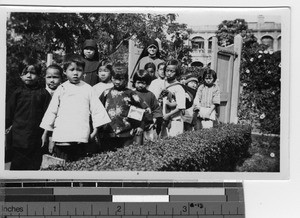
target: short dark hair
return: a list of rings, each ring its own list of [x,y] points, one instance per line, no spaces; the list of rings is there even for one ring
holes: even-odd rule
[[[137,80],[146,82],[147,85],[151,85],[150,84],[152,80],[152,77],[151,76],[147,70],[142,70],[142,69],[138,71],[134,74],[133,81],[133,87],[135,87],[135,84]]]
[[[27,70],[29,66],[33,66],[35,70],[36,75],[41,75],[42,70],[42,66],[41,62],[35,59],[31,58],[27,58],[23,60],[24,61],[20,63],[18,69],[19,67],[19,73],[20,75],[24,75],[24,74]]]
[[[48,69],[54,69],[59,71],[59,74],[62,78],[63,76],[63,70],[59,65],[55,64],[52,64],[48,66],[45,71],[45,76]]]
[[[103,66],[105,66],[105,68],[106,68],[110,71],[110,75],[114,74],[113,65],[109,60],[102,60],[100,63],[100,64],[97,71],[99,71],[99,68]]]
[[[66,71],[70,64],[71,65],[72,63],[76,63],[76,65],[81,66],[84,70],[85,65],[85,62],[84,62],[82,57],[80,55],[76,54],[67,54],[64,56],[63,63],[63,70]]]
[[[164,72],[166,68],[166,63],[164,62],[162,62],[158,64],[157,69],[157,70],[161,67],[159,66],[164,66]]]
[[[156,71],[156,67],[154,63],[150,62],[148,63],[144,66],[145,71],[146,70],[149,68],[153,68],[154,70],[155,71]]]
[[[172,59],[168,61],[166,65],[166,67],[170,65],[175,65],[176,67],[176,75],[177,77],[180,76],[181,72],[181,62],[178,60],[176,59]]]
[[[207,75],[208,75],[212,76],[213,80],[214,83],[217,79],[217,73],[213,70],[209,68],[204,68],[203,71],[204,71],[203,74],[203,81]]]
[[[115,63],[114,63],[112,67],[113,71],[112,72],[112,77],[116,79],[118,79],[125,78],[128,82],[128,69],[127,65],[119,62]]]

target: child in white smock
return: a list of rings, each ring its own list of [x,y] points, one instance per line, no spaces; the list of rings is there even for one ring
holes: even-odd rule
[[[70,54],[65,56],[63,66],[64,73],[68,80],[58,87],[54,94],[47,110],[40,125],[45,131],[42,137],[42,146],[44,145],[46,140],[48,131],[53,131],[52,139],[54,143],[54,148],[49,146],[49,152],[52,153],[53,149],[57,157],[63,158],[68,161],[73,161],[78,159],[85,155],[85,144],[89,143],[96,135],[99,127],[110,122],[111,121],[105,109],[97,97],[90,85],[81,80],[85,63],[84,63],[79,55]],[[90,130],[89,120],[90,114],[92,118],[93,131]]]

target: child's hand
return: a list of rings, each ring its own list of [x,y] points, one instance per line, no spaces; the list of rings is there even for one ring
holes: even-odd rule
[[[150,124],[149,126],[149,130],[152,129],[156,129],[156,124],[152,123],[154,124]]]
[[[5,130],[5,134],[8,134],[11,130],[12,126],[11,126]]]
[[[94,140],[95,136],[96,137],[98,130],[98,128],[94,128],[92,133],[90,135],[89,141],[90,139],[91,141]]]
[[[47,144],[48,140],[47,134],[48,133],[44,132],[41,138],[42,143],[41,146],[42,147],[46,146],[44,145]]]
[[[198,113],[200,109],[199,108],[199,107],[195,105],[193,109],[194,112]]]
[[[135,135],[139,136],[140,135],[143,133],[143,129],[139,127],[137,129],[136,127],[135,134]]]
[[[90,135],[90,140],[94,140],[95,137],[97,132],[95,132],[93,131]]]
[[[53,152],[53,149],[55,145],[55,142],[54,142],[51,140],[50,139],[48,149],[50,154],[54,153]]]
[[[159,98],[163,98],[168,96],[169,92],[167,89],[165,89],[161,91]]]
[[[151,114],[151,109],[149,107],[145,109],[145,112]]]
[[[153,124],[156,124],[157,123],[157,119],[155,118],[153,118]]]
[[[177,107],[177,105],[176,101],[169,102],[171,101],[167,100],[166,99],[166,104],[169,108],[173,109]]]

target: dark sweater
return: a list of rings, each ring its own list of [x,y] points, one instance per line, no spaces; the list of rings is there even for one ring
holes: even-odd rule
[[[17,89],[11,96],[7,103],[6,108],[6,129],[12,125],[12,146],[18,148],[30,149],[35,148],[40,148],[41,144],[41,138],[43,131],[39,126],[46,110],[51,99],[51,95],[49,93],[45,88],[37,86],[33,87],[28,87],[24,85],[24,86]]]
[[[144,118],[145,124],[145,128],[146,130],[148,126],[153,123],[153,118],[156,118],[163,117],[162,112],[162,110],[158,103],[158,102],[155,96],[151,91],[147,90],[146,90],[142,92],[138,91],[136,91],[140,98],[144,100],[150,108],[151,110],[151,114],[147,113],[146,113]]]
[[[136,94],[136,92],[130,89],[126,88],[123,90],[117,90],[114,88],[110,88],[112,89],[105,90],[100,97],[100,99],[104,106],[111,120],[111,123],[107,124],[101,129],[102,133],[102,137],[131,137],[130,131],[135,128],[140,127],[144,130],[144,122],[138,122],[127,117],[131,105],[141,108],[145,109],[149,106]]]

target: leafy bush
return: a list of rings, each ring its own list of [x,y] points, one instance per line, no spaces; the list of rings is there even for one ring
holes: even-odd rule
[[[87,157],[79,161],[66,163],[64,166],[52,166],[45,170],[89,170],[98,171],[102,170],[151,171],[234,171],[239,164],[243,163],[244,159],[249,157],[248,150],[251,143],[251,130],[249,126],[244,125],[226,124],[222,124],[216,128],[199,130],[194,132],[186,132],[176,137],[156,142],[148,142],[142,146],[131,145],[120,149],[114,152],[108,152],[95,155],[92,157]]]
[[[280,133],[280,90],[281,82],[280,84],[281,70],[281,51],[273,52],[268,50],[267,46],[263,45],[253,44],[252,46],[246,47],[246,45],[243,49],[241,71],[241,80],[242,90],[240,98],[239,115],[240,120],[245,120],[252,125],[253,128],[260,132],[278,134]]]

